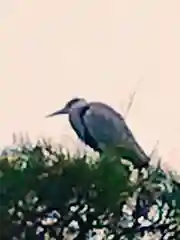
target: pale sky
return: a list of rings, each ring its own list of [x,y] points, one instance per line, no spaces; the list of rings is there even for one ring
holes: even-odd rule
[[[180,110],[179,106],[180,98],[180,0],[110,0],[68,0],[64,1],[56,0],[51,1],[43,0],[0,0],[0,82],[1,96],[0,107],[1,111],[0,128],[0,145],[9,144],[12,140],[12,133],[27,132],[33,140],[42,136],[56,139],[65,145],[77,144],[77,137],[71,129],[66,117],[58,117],[50,119],[44,119],[45,115],[63,106],[66,101],[75,96],[85,97],[88,101],[99,100],[108,103],[123,114],[132,91],[137,90],[134,102],[126,121],[139,142],[149,154],[158,139],[160,141],[159,151],[164,160],[170,165],[180,170]],[[139,80],[141,82],[137,88]]]

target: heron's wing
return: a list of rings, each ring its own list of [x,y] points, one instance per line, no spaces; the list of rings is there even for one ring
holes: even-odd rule
[[[84,121],[84,123],[89,132],[89,133],[95,140],[99,145],[99,148],[103,149],[104,147],[109,146],[120,146],[125,148],[129,150],[130,151],[134,151],[138,157],[139,158],[144,160],[146,158],[145,162],[147,160],[147,156],[146,155],[142,149],[138,144],[135,139],[131,131],[126,124],[122,116],[110,107],[109,106],[102,103],[95,102],[89,104],[89,108],[85,113],[83,117]]]
[[[84,122],[89,132],[94,138],[95,140],[101,144],[108,144],[115,145],[123,143],[128,143],[128,141],[130,145],[130,142],[134,141],[133,135],[127,126],[122,116],[106,105],[105,104],[97,103],[92,103],[89,105],[89,109],[85,112],[84,118]]]

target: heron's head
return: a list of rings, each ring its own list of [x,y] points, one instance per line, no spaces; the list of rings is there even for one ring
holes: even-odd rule
[[[45,117],[50,117],[62,114],[69,114],[74,108],[78,108],[81,107],[86,106],[87,103],[85,99],[81,98],[74,98],[72,99],[66,103],[64,107],[63,108],[48,115]]]

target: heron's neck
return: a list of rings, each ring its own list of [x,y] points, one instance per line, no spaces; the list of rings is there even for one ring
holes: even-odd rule
[[[84,126],[82,122],[81,116],[81,112],[84,108],[85,107],[87,106],[87,102],[85,106],[84,104],[84,107],[81,106],[80,108],[80,106],[73,109],[72,110],[69,115],[69,120],[71,124],[71,125],[80,139],[83,140],[84,138]]]

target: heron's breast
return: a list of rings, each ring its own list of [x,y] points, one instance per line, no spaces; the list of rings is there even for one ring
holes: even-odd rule
[[[69,121],[73,129],[81,140],[85,139],[84,138],[84,126],[82,124],[81,120],[79,116],[75,111],[74,113],[69,115]]]

